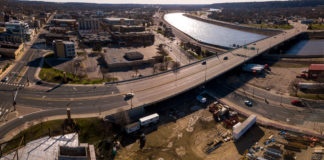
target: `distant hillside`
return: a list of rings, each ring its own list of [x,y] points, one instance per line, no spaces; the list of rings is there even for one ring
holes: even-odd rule
[[[247,8],[252,9],[269,8],[290,8],[309,7],[315,7],[320,5],[324,5],[324,0],[292,0],[290,1],[278,1],[260,2],[251,2],[233,3],[221,3],[208,5],[207,7],[212,8],[230,8],[228,9],[235,8]]]

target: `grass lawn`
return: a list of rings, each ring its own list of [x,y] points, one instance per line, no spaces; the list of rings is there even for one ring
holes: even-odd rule
[[[248,24],[248,25],[259,28],[265,28],[278,29],[282,29],[286,30],[291,29],[294,27],[288,24],[282,25],[277,25],[263,24]]]
[[[4,147],[3,152],[5,153],[12,150],[18,146],[21,141],[23,136],[25,137],[25,142],[23,143],[31,142],[29,141],[35,140],[48,135],[49,131],[49,127],[50,128],[52,135],[57,135],[61,133],[62,132],[61,125],[63,122],[63,120],[54,120],[56,121],[42,122],[41,123],[31,127],[29,129],[22,131],[17,135]]]
[[[324,24],[311,24],[309,27],[310,30],[324,30]]]
[[[317,100],[324,100],[324,94],[316,94],[308,93],[300,92],[301,91],[297,92],[297,97],[302,98],[312,99]]]
[[[62,83],[64,79],[64,72],[60,70],[53,68],[46,63],[44,63],[43,67],[40,72],[39,77],[44,81],[58,83]],[[76,75],[70,73],[66,73],[65,75],[66,77],[67,83],[74,84],[100,84],[107,81],[112,81],[113,78],[107,80],[103,79],[89,79],[78,76],[74,76]]]

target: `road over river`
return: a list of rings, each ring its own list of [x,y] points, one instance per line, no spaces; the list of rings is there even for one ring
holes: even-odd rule
[[[175,70],[152,76],[128,81],[101,85],[76,85],[54,84],[43,83],[39,85],[34,83],[38,80],[33,77],[37,71],[38,63],[43,60],[40,58],[43,53],[38,53],[39,51],[31,48],[26,55],[21,59],[13,69],[15,72],[23,72],[25,78],[21,78],[17,85],[13,85],[8,83],[0,83],[1,102],[3,102],[2,108],[11,109],[12,99],[13,95],[17,90],[17,86],[23,84],[26,86],[22,89],[18,89],[19,93],[16,100],[18,106],[29,106],[43,109],[42,111],[23,116],[5,123],[0,126],[0,137],[4,137],[8,132],[19,126],[23,125],[27,122],[41,118],[66,114],[66,107],[72,108],[73,114],[82,114],[86,116],[92,116],[107,111],[115,110],[119,108],[129,109],[132,107],[144,106],[164,100],[198,86],[240,65],[246,61],[265,52],[271,48],[301,33],[306,30],[305,26],[299,24],[295,24],[295,28],[281,33],[272,37],[269,37],[248,45],[245,47],[236,49],[221,55],[210,58],[187,65]],[[135,95],[132,100],[124,101],[124,94],[132,91]],[[27,63],[25,71],[20,64],[21,64]],[[30,81],[30,85],[26,87],[27,81]]]

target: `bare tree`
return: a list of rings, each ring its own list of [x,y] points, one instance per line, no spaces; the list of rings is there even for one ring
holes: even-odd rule
[[[115,123],[121,126],[125,126],[126,125],[130,122],[130,118],[128,114],[128,111],[123,109],[119,109],[117,113],[115,115],[114,113]]]

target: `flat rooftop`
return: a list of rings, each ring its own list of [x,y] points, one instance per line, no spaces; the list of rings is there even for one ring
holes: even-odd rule
[[[127,20],[125,21],[129,20],[133,20],[135,19],[124,18],[110,17],[104,19],[110,21],[114,21]]]
[[[70,133],[72,134],[60,135],[62,136],[49,137],[49,136],[41,138],[37,140],[32,141],[28,143],[23,147],[18,150],[18,158],[22,160],[56,160],[58,155],[60,145],[61,146],[77,147],[79,143],[78,138],[78,134],[76,133]],[[0,158],[0,160],[18,159],[15,156],[15,152],[12,153],[7,155]]]

